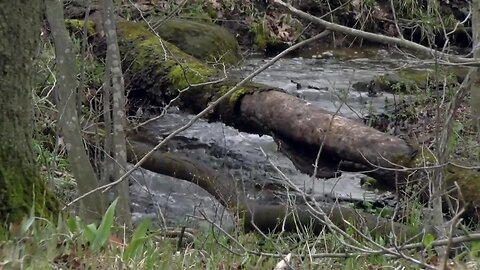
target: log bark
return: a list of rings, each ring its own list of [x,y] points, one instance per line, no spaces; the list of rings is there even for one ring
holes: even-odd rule
[[[402,139],[388,135],[358,122],[328,112],[296,97],[277,91],[270,91],[266,92],[258,92],[246,95],[241,100],[240,111],[242,116],[253,122],[261,123],[277,135],[290,140],[310,145],[317,151],[323,145],[322,150],[328,158],[335,160],[346,160],[357,163],[369,165],[370,164],[385,167],[392,167],[391,162],[397,161],[402,157],[413,157],[415,151],[407,144]]]
[[[48,190],[46,181],[41,177],[39,168],[36,164],[33,148],[33,103],[31,91],[34,87],[34,75],[36,71],[33,59],[37,56],[41,15],[41,6],[36,2],[23,0],[24,1],[0,1],[0,51],[0,141],[0,235],[5,236],[5,230],[10,223],[20,224],[23,218],[28,217],[33,209],[36,216],[51,218],[57,215],[59,207],[58,202],[54,195]]]

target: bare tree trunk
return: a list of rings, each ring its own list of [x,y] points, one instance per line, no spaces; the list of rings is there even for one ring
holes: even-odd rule
[[[61,0],[46,0],[46,9],[47,18],[52,32],[54,40],[56,56],[57,78],[57,94],[59,98],[59,105],[58,109],[61,132],[66,143],[68,154],[68,159],[77,184],[80,195],[85,193],[98,186],[97,178],[86,153],[82,137],[77,109],[76,98],[77,81],[75,67],[75,62],[72,43],[65,25],[63,10],[63,5]],[[102,193],[95,193],[82,199],[82,215],[88,220],[95,220],[101,218],[105,209]]]
[[[127,161],[126,138],[124,128],[126,126],[124,80],[121,67],[121,60],[118,46],[116,30],[114,7],[112,0],[102,0],[102,7],[103,26],[106,36],[107,43],[106,70],[108,79],[105,83],[111,91],[112,101],[111,112],[112,119],[112,142],[113,150],[111,155],[114,160],[112,177],[116,179],[120,178],[126,171]],[[129,226],[131,225],[130,201],[129,196],[129,180],[118,183],[117,189],[117,193],[119,197],[118,210],[120,222]],[[105,109],[110,112],[110,107]],[[110,126],[110,123],[105,124]]]
[[[0,192],[0,232],[3,231],[2,226],[11,222],[19,222],[24,216],[28,215],[33,207],[37,215],[48,217],[58,211],[58,203],[53,195],[46,190],[46,184],[39,174],[38,169],[35,164],[32,147],[33,130],[32,119],[32,102],[31,91],[33,87],[33,65],[32,60],[35,56],[38,43],[41,15],[41,5],[32,1],[24,0],[16,1],[0,1],[0,67]]]
[[[471,104],[471,114],[473,123],[478,132],[480,129],[480,68],[476,67],[474,72],[471,86],[470,90],[471,98],[470,100]],[[473,44],[473,56],[478,60],[480,57],[480,0],[472,0],[472,22]]]

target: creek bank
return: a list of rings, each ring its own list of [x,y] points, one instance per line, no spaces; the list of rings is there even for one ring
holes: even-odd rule
[[[277,6],[268,1],[241,1],[221,0],[219,1],[190,1],[183,6],[177,16],[191,20],[214,22],[230,30],[237,38],[240,44],[246,48],[250,49],[254,47],[260,51],[273,54],[297,41],[311,37],[323,30],[316,27],[312,27],[309,22],[293,17]],[[330,21],[351,27],[389,36],[398,36],[395,25],[390,1],[385,0],[368,2],[363,1],[345,2],[336,0],[325,3],[313,0],[291,1],[294,7],[316,16],[323,16]],[[440,1],[438,11],[446,21],[442,23],[436,21],[423,23],[418,21],[419,14],[415,14],[411,9],[422,10],[424,17],[429,15],[426,2],[409,5],[396,0],[395,7],[399,19],[398,23],[404,37],[420,43],[428,42],[421,28],[433,25],[445,25],[453,28],[454,23],[464,21],[469,14],[469,8],[468,1]],[[137,7],[126,6],[121,10],[125,17],[129,17],[136,20],[141,20],[140,11],[145,18],[150,19],[154,16],[167,16],[179,6],[175,3],[159,5],[152,1],[142,1],[137,1]],[[314,48],[334,47],[332,48],[372,45],[379,46],[377,44],[336,33],[332,33],[329,38],[313,45]],[[470,45],[469,30],[470,23],[468,19],[464,26],[460,27],[450,35],[450,45],[466,48]],[[434,28],[436,45],[442,47],[444,43],[443,30]],[[431,16],[432,20],[439,18],[436,13]]]
[[[443,91],[457,87],[462,83],[468,71],[466,68],[448,68],[444,69],[440,68],[437,70],[429,67],[425,67],[421,69],[413,68],[404,68],[386,74],[378,75],[370,81],[362,81],[354,83],[352,86],[356,91],[367,91],[369,96],[376,96],[385,93],[389,93],[405,95],[441,95]]]
[[[177,17],[192,21],[221,25],[233,34],[244,49],[258,51],[271,55],[280,51],[299,41],[314,36],[323,30],[311,25],[306,21],[294,17],[267,1],[238,1],[223,0],[219,1],[188,1],[181,9],[176,11]],[[366,31],[391,36],[398,36],[394,23],[389,1],[375,1],[369,4],[362,1],[346,4],[342,1],[331,1],[327,4],[312,0],[293,1],[292,6],[316,16],[322,16],[328,14],[326,18],[334,22],[351,27],[358,27],[358,20],[362,21],[361,28]],[[148,21],[153,25],[163,21],[165,17],[178,8],[178,3],[164,3],[160,4],[152,0],[134,0],[134,5],[122,5],[118,13],[124,18],[134,21]],[[419,43],[426,42],[425,37],[417,25],[412,26],[417,20],[408,5],[400,5],[401,2],[393,2],[399,4],[396,8],[400,19],[399,24],[402,31],[403,36]],[[333,32],[328,38],[310,45],[310,50],[321,50],[326,47],[335,48],[350,47],[379,46],[384,47],[378,44]],[[439,11],[443,16],[453,22],[462,21],[469,15],[467,1],[441,1]],[[468,19],[465,25],[459,27],[451,36],[450,45],[466,49],[471,44],[469,36],[470,21]],[[75,19],[84,19],[87,1],[81,0],[68,1],[65,7],[66,18]],[[435,41],[440,48],[444,45],[443,32],[439,31],[436,35]],[[95,5],[90,5],[90,13],[94,13],[99,7]],[[420,5],[416,9],[426,9],[426,6]],[[303,49],[295,53],[301,53]]]

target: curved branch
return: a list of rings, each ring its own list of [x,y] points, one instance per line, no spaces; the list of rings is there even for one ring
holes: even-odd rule
[[[448,54],[419,44],[405,39],[386,36],[352,28],[326,21],[322,19],[297,9],[281,0],[273,0],[274,3],[288,9],[289,12],[318,25],[322,26],[327,30],[333,31],[366,39],[372,41],[387,44],[394,45],[408,49],[414,50],[425,54],[434,56],[436,58],[456,63],[460,63],[472,66],[479,66],[480,63],[474,59]]]

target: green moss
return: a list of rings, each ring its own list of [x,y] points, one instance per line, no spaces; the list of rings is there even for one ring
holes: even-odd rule
[[[219,26],[212,24],[174,18],[164,23],[156,30],[162,38],[170,42],[185,52],[201,60],[216,63],[223,63],[228,66],[237,65],[242,59],[242,55],[237,41],[234,36],[225,29]]]
[[[418,152],[417,153],[410,163],[410,167],[417,168],[431,166],[435,165],[435,164],[437,160],[434,154],[428,148],[424,147],[416,147],[418,148]]]
[[[229,98],[229,103],[233,105],[237,103],[240,98],[246,94],[250,93],[253,90],[249,89],[251,90],[242,87],[235,91]]]
[[[8,209],[8,217],[2,216],[1,219],[5,221],[16,222],[20,221],[23,217],[28,216],[33,208],[36,216],[49,218],[56,215],[58,210],[58,203],[54,196],[47,190],[45,181],[39,177],[35,171],[27,167],[34,165],[28,162],[20,165],[16,162],[9,161],[2,163],[6,166],[0,166],[1,181],[3,185],[0,196],[0,201],[2,201],[2,213]],[[19,170],[19,166],[25,169]]]
[[[443,86],[444,78],[446,78],[447,85],[453,85],[458,82],[457,74],[459,71],[449,69],[445,70],[438,70],[436,75],[434,71],[428,70],[422,70],[407,68],[394,73],[377,76],[371,83],[369,87],[377,92],[382,91],[382,92],[405,93],[416,93],[421,90],[426,90],[431,89],[438,84]],[[436,76],[440,82],[435,82]]]
[[[169,70],[166,76],[171,84],[172,88],[176,88],[178,90],[183,89],[189,85],[196,84],[208,81],[210,77],[215,76],[218,72],[205,64],[199,61],[193,57],[183,52],[175,46],[166,41],[162,40],[149,32],[141,25],[126,22],[124,23],[120,22],[116,25],[123,35],[129,42],[135,43],[136,51],[135,61],[131,67],[134,72],[140,72],[146,70],[150,65],[152,68],[159,67],[163,67],[163,69],[158,68],[158,73],[162,70]],[[169,50],[166,53],[164,47]]]
[[[364,188],[369,188],[377,185],[378,183],[376,182],[378,182],[375,178],[368,176],[363,176],[361,179],[361,186]]]
[[[468,204],[467,212],[471,214],[477,211],[480,206],[480,198],[478,195],[480,192],[480,173],[476,170],[471,170],[463,168],[450,164],[445,167],[445,181],[447,186],[453,188],[457,183],[460,188],[463,201],[461,202]],[[453,192],[452,195],[457,196],[458,192]],[[478,213],[474,213],[478,217]]]
[[[83,32],[83,29],[85,25],[85,20],[71,19],[64,20],[68,29],[72,32],[76,33],[77,32]],[[95,33],[95,23],[92,21],[88,21],[87,26],[87,31],[88,35],[94,35]]]
[[[188,87],[189,85],[202,83],[208,80],[210,76],[214,75],[213,71],[201,64],[195,63],[188,63],[190,64],[176,65],[170,69],[169,75],[167,75],[169,79],[173,86],[177,87],[179,90]]]
[[[464,168],[456,166],[450,163],[444,167],[443,176],[446,191],[458,185],[461,190],[462,199],[461,203],[469,204],[467,208],[467,215],[473,215],[476,208],[480,207],[480,199],[478,195],[480,191],[480,175],[478,171]],[[425,147],[419,146],[412,146],[418,149],[417,153],[413,159],[405,158],[400,160],[399,164],[412,168],[417,168],[432,167],[437,165],[437,160],[434,154],[430,150]],[[450,195],[454,197],[458,196],[458,192],[452,192]],[[453,163],[457,163],[454,160]],[[428,182],[428,179],[424,180]]]

